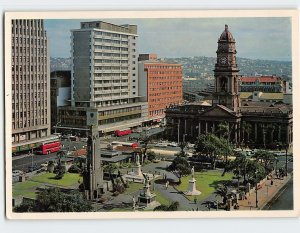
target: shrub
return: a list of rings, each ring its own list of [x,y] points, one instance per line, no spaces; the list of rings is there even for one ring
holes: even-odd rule
[[[77,165],[73,165],[69,168],[68,172],[71,173],[80,173],[81,171],[80,167],[77,166]]]

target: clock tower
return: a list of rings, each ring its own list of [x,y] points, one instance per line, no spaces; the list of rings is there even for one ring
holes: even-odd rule
[[[215,90],[213,102],[213,105],[223,105],[232,110],[236,112],[239,106],[240,106],[240,102],[238,90],[238,73],[239,71],[237,67],[236,60],[236,53],[235,40],[231,33],[228,29],[228,25],[225,25],[225,29],[218,40],[218,48],[216,52],[217,54],[217,62],[215,65],[214,73],[215,79]]]

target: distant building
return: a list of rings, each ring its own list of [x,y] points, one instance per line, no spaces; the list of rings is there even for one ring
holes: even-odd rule
[[[13,152],[28,150],[38,146],[40,142],[46,139],[50,134],[50,91],[48,42],[43,20],[39,19],[29,20],[12,20],[12,51],[12,56],[11,58],[12,64],[12,140]]]
[[[156,54],[139,54],[139,68],[138,66],[139,73],[139,95],[144,96],[143,100],[148,102],[148,120],[153,121],[159,121],[165,117],[165,109],[171,105],[176,105],[182,103],[183,99],[182,84],[182,68],[181,64],[169,63],[158,60]]]
[[[240,87],[239,91],[242,92],[252,92],[257,91],[271,93],[288,93],[289,91],[289,86],[288,82],[287,82],[280,77],[276,76],[253,76],[255,77],[243,76],[245,77],[240,77],[239,85]]]
[[[95,21],[93,22],[81,22],[81,28],[72,30],[71,32],[72,46],[72,60],[73,66],[71,77],[71,106],[65,107],[61,107],[59,111],[59,116],[61,123],[61,129],[74,131],[84,133],[87,127],[86,125],[87,113],[88,109],[97,109],[98,131],[104,133],[139,126],[147,119],[147,103],[140,100],[140,95],[138,92],[138,62],[137,51],[138,37],[136,25],[118,25],[101,21]]]
[[[62,106],[66,106],[70,105],[71,93],[71,71],[53,71],[50,73],[50,77],[51,103],[51,129],[54,130],[60,122],[58,120],[58,108]]]
[[[293,142],[293,109],[292,105],[281,103],[275,103],[256,101],[250,102],[246,105],[242,105],[239,90],[239,72],[236,60],[236,55],[235,40],[225,24],[225,29],[218,40],[217,56],[217,60],[214,71],[215,81],[215,88],[212,101],[212,106],[195,103],[184,104],[179,106],[171,107],[166,110],[167,127],[168,133],[173,139],[182,141],[187,140],[193,141],[200,135],[209,133],[220,134],[220,124],[224,122],[228,122],[230,135],[229,136],[231,141],[238,146],[244,145],[267,148],[265,147],[276,148],[280,143],[290,147]],[[268,86],[274,78],[263,79]],[[263,97],[264,93],[260,96],[254,96],[255,101]]]
[[[252,102],[262,102],[269,103],[280,104],[282,103],[292,105],[292,94],[280,93],[266,93],[258,91],[253,91],[255,92],[241,92],[240,95],[241,105],[243,106],[247,106],[251,105]]]
[[[204,96],[202,96],[198,94],[193,92],[183,91],[183,97],[184,101],[193,102],[195,102],[200,101],[204,99]]]

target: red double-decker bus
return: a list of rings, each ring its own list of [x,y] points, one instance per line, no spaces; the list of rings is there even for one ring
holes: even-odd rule
[[[116,130],[114,131],[115,135],[119,137],[127,135],[132,133],[132,130],[131,129],[127,129],[125,130]]]
[[[58,139],[52,139],[54,140],[49,140],[42,143],[41,144],[37,150],[36,152],[40,154],[44,154],[42,155],[53,153],[59,151],[61,148],[61,141]]]

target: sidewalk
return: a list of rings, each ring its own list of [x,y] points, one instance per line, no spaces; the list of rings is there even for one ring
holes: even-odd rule
[[[247,199],[238,201],[239,205],[239,210],[258,210],[263,209],[263,208],[268,202],[272,200],[272,199],[280,190],[292,177],[289,173],[288,176],[283,178],[284,179],[273,179],[273,185],[271,185],[271,180],[267,180],[263,183],[261,185],[262,188],[258,189],[257,194],[258,204],[258,208],[254,207],[256,206],[256,193],[255,188],[251,190],[250,191],[247,195]]]

